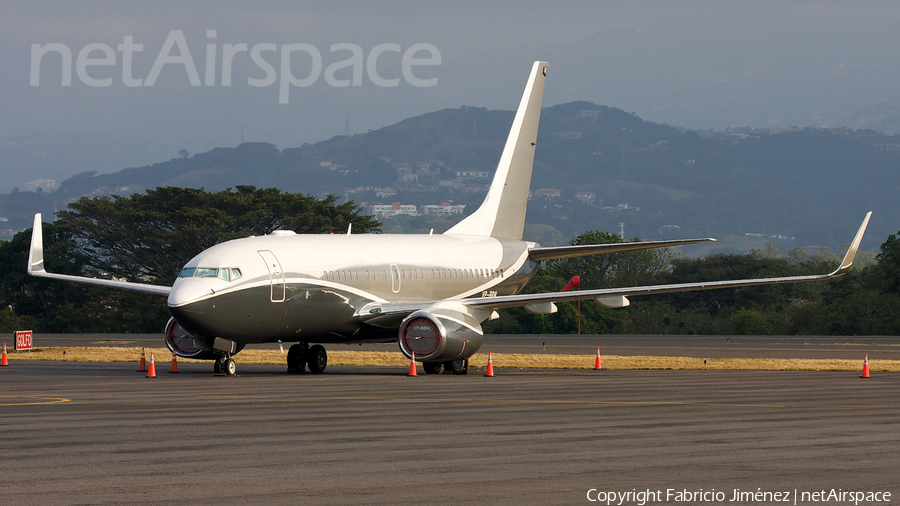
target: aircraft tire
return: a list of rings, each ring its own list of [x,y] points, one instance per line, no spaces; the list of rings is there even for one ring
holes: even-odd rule
[[[221,367],[222,371],[228,376],[234,376],[236,373],[236,363],[233,358],[228,357],[223,360]]]
[[[309,347],[305,343],[301,343],[290,346],[287,357],[287,371],[290,373],[300,374],[305,372],[307,361],[309,354]]]
[[[441,374],[444,369],[444,364],[441,362],[423,362],[423,368],[426,374]]]
[[[454,374],[466,374],[467,370],[467,364],[465,359],[455,359],[457,360],[449,361],[444,363],[444,368],[450,372]]]
[[[327,353],[324,347],[320,345],[315,345],[310,347],[307,356],[307,365],[311,373],[319,374],[325,371],[327,364]]]
[[[219,374],[224,372],[222,365],[222,363],[224,359],[224,357],[220,357],[215,360],[213,365],[214,367],[214,374]]]

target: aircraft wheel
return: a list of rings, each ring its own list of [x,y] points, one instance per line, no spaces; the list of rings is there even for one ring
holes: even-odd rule
[[[221,357],[215,360],[213,366],[214,364],[214,374],[219,374],[224,372],[222,365],[224,359],[225,358]]]
[[[309,353],[309,348],[306,343],[292,345],[289,349],[287,357],[287,369],[289,373],[301,373],[305,372],[307,360]]]
[[[318,374],[324,372],[327,365],[327,353],[324,347],[320,345],[313,345],[307,354],[307,364],[310,372]]]
[[[439,374],[443,372],[444,368],[444,364],[440,362],[423,362],[423,368],[426,374]]]
[[[226,357],[222,363],[221,368],[224,373],[228,376],[234,376],[236,373],[236,362],[230,357]]]
[[[444,365],[445,369],[454,374],[466,374],[467,370],[467,361],[464,359],[457,359],[455,360],[446,362]]]

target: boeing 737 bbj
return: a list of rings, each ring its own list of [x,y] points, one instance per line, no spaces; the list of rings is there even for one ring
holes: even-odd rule
[[[188,261],[172,287],[49,273],[44,269],[40,214],[35,217],[27,271],[30,275],[167,295],[171,316],[165,330],[165,342],[174,354],[183,357],[215,360],[215,371],[233,375],[237,369],[233,357],[248,344],[292,342],[287,357],[288,371],[323,372],[328,360],[322,344],[396,342],[405,356],[422,362],[427,373],[467,372],[468,358],[477,352],[483,342],[482,322],[499,317],[497,310],[521,305],[531,313],[546,314],[556,312],[555,302],[594,299],[605,307],[628,307],[627,297],[660,293],[820,280],[842,275],[850,268],[871,214],[867,214],[839,268],[831,274],[516,295],[536,273],[542,261],[631,250],[682,245],[714,239],[702,239],[579,246],[543,247],[522,238],[548,62],[534,63],[493,180],[484,202],[476,211],[443,234],[413,235],[350,234],[304,235],[281,229],[266,236],[237,239],[213,246]]]

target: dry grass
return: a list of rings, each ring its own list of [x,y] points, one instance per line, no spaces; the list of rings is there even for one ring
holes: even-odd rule
[[[639,369],[740,370],[814,370],[857,371],[862,369],[862,360],[816,359],[723,358],[711,359],[684,357],[628,356],[606,355],[602,357],[603,368],[614,370]],[[31,352],[13,353],[8,354],[10,360],[109,362],[139,362],[141,348],[103,347],[82,347],[62,348],[37,348]],[[494,366],[500,368],[575,369],[591,369],[594,365],[594,355],[523,354],[493,354]],[[408,360],[398,352],[346,351],[329,351],[329,365],[366,365],[408,367]],[[238,356],[238,362],[248,364],[284,364],[286,357],[276,350],[251,350],[243,350]],[[876,360],[869,361],[870,371],[900,371],[900,360]],[[160,367],[168,367],[172,357],[170,352],[163,348],[145,348],[148,362],[152,351]],[[470,364],[475,367],[486,367],[487,355],[479,353],[470,359]],[[179,362],[201,362],[188,359],[179,359]]]

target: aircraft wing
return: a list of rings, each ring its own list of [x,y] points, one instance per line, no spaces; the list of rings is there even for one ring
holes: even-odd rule
[[[37,213],[35,217],[32,232],[32,237],[27,266],[27,273],[32,276],[63,280],[138,291],[160,295],[168,295],[172,287],[122,281],[49,273],[44,269],[41,213]]]
[[[666,241],[647,241],[624,243],[567,246],[555,247],[541,247],[529,249],[529,257],[535,261],[541,261],[571,258],[590,255],[620,252],[656,248],[685,245],[694,243],[716,241],[714,238],[703,238],[699,239],[674,240]]]
[[[865,217],[840,266],[830,274],[771,278],[734,280],[634,287],[546,293],[464,299],[459,302],[470,308],[489,309],[497,309],[522,306],[591,299],[605,299],[612,301],[619,296],[624,303],[614,307],[628,305],[624,297],[631,296],[714,289],[803,282],[833,278],[843,275],[852,265],[871,215],[870,211]]]

